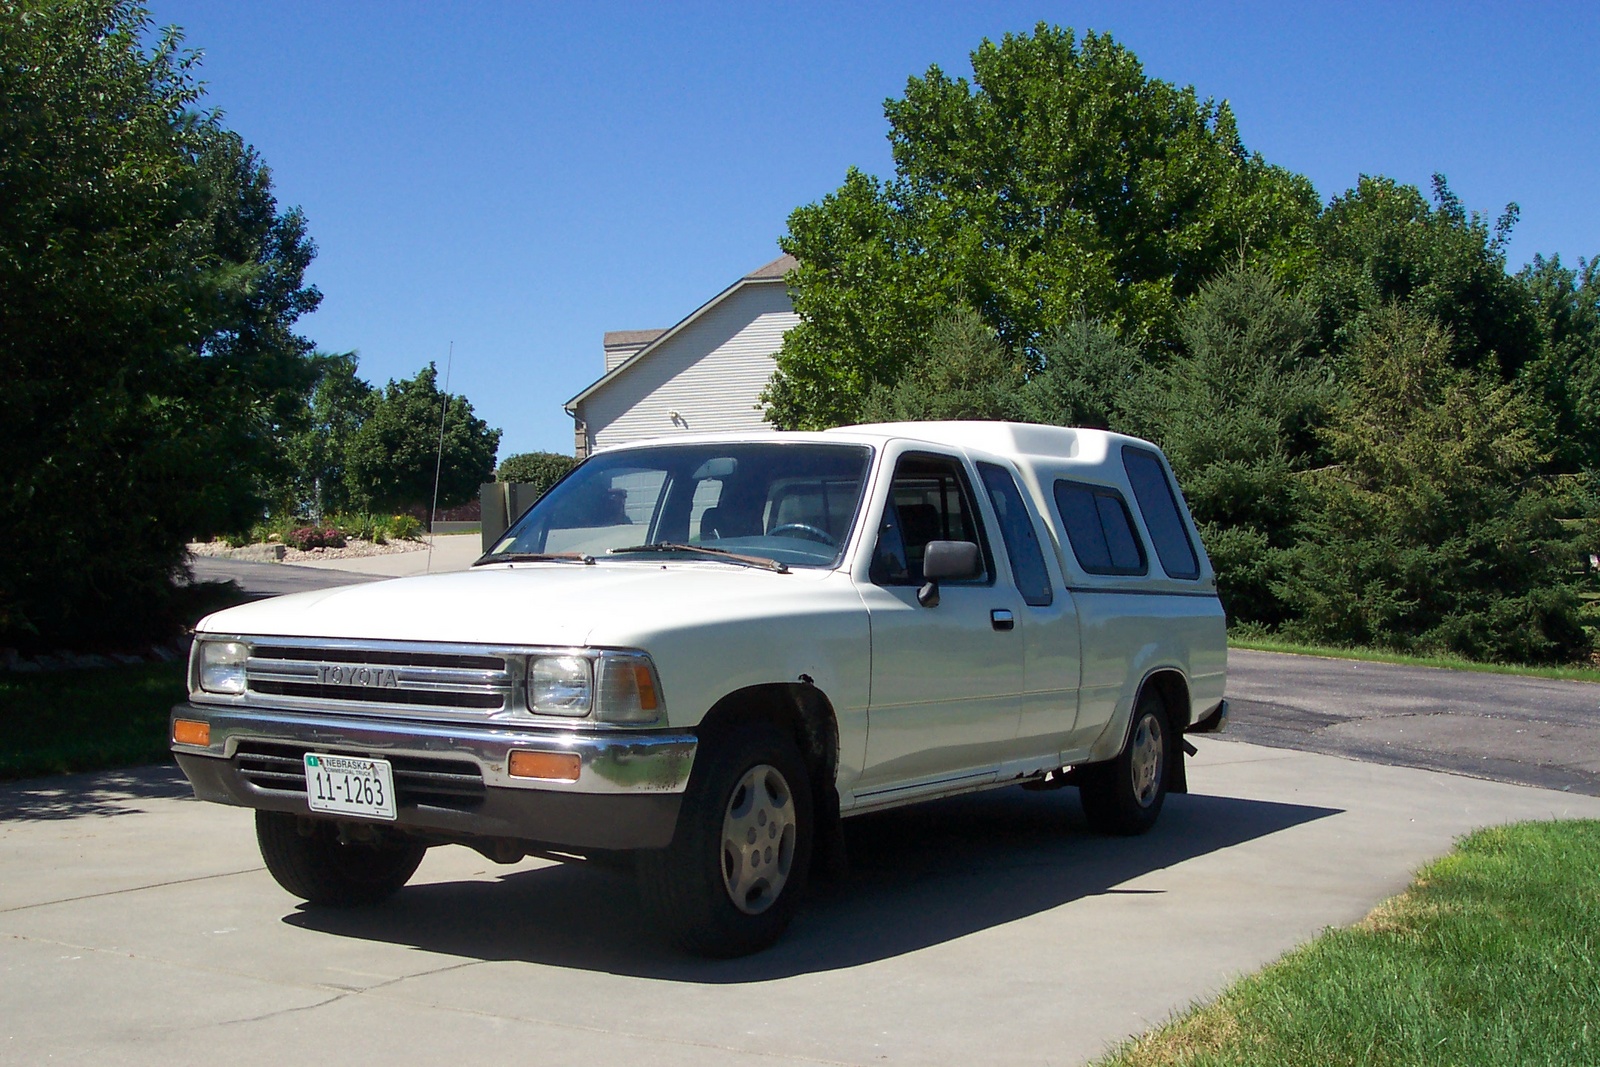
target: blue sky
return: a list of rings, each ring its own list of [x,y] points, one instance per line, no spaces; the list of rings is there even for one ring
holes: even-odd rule
[[[539,449],[571,452],[571,423],[560,405],[600,374],[603,331],[670,326],[741,275],[775,257],[789,211],[836,188],[850,164],[883,176],[892,172],[881,105],[931,64],[962,75],[977,43],[1044,22],[1111,33],[1141,57],[1147,73],[1232,102],[1246,147],[1309,177],[1326,201],[1367,172],[1421,185],[1442,171],[1467,206],[1494,216],[1513,199],[1523,211],[1509,250],[1513,270],[1539,252],[1573,264],[1600,251],[1600,4],[1203,3],[613,4],[231,3],[149,0],[156,23],[181,25],[203,60],[210,101],[272,167],[279,204],[302,206],[320,253],[309,274],[325,302],[299,329],[325,351],[359,350],[363,375],[378,384],[454,354],[451,387],[504,434],[500,455]]]

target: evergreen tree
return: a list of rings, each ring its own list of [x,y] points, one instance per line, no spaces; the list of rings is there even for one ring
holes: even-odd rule
[[[992,329],[973,311],[963,306],[932,328],[927,352],[893,388],[877,385],[863,406],[863,422],[938,420],[1011,420],[1021,417],[1020,392],[1025,380],[1023,371]]]
[[[1456,344],[1449,331],[1420,313],[1397,305],[1370,317],[1341,374],[1345,392],[1320,435],[1332,462],[1304,476],[1304,513],[1275,589],[1292,613],[1282,629],[1291,636],[1321,642],[1455,653],[1479,659],[1537,662],[1568,662],[1590,646],[1579,620],[1573,543],[1557,519],[1552,494],[1535,474],[1543,460],[1532,427],[1535,415],[1527,399],[1495,377],[1452,365]]]

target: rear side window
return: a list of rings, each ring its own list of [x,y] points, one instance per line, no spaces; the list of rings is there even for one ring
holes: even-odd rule
[[[1094,574],[1141,575],[1147,571],[1144,549],[1135,531],[1124,499],[1115,488],[1057,479],[1054,486],[1054,495],[1075,557],[1084,571]]]
[[[1169,577],[1191,580],[1199,576],[1198,560],[1180,513],[1171,483],[1158,456],[1149,450],[1124,445],[1123,460],[1135,497],[1163,569]]]
[[[1026,603],[1032,606],[1047,606],[1053,602],[1053,594],[1043,554],[1032,520],[1012,475],[1003,468],[994,464],[980,462],[977,466],[992,505],[999,520],[1001,533],[1019,591]]]

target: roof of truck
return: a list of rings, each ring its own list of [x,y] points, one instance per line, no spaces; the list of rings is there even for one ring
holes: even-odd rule
[[[778,432],[757,434],[730,432],[702,434],[680,434],[626,443],[615,448],[732,441],[861,441],[908,440],[1042,462],[1093,465],[1110,460],[1114,444],[1125,442],[1153,448],[1147,441],[1104,430],[992,421],[926,421],[853,425],[817,432]]]

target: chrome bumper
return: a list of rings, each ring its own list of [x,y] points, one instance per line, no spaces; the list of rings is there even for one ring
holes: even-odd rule
[[[209,724],[209,744],[201,746],[174,743],[171,747],[200,799],[264,809],[309,813],[302,791],[262,787],[240,771],[237,761],[241,744],[289,745],[309,751],[398,759],[407,757],[469,761],[479,768],[485,789],[481,800],[450,804],[400,802],[399,827],[456,836],[495,836],[560,845],[611,849],[663,847],[669,842],[697,748],[697,737],[689,733],[628,730],[582,732],[459,723],[434,723],[383,718],[185,703],[173,708],[172,717]],[[579,777],[573,782],[511,777],[508,765],[512,750],[577,754],[580,760]]]

